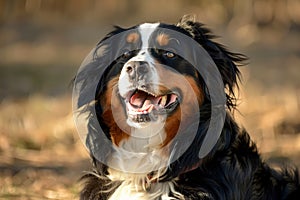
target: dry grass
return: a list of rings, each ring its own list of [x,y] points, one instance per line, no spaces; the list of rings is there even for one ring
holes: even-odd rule
[[[243,98],[244,100],[239,109],[242,115],[238,114],[237,117],[240,122],[249,132],[266,159],[273,157],[284,157],[292,159],[294,163],[300,166],[300,162],[299,158],[300,148],[300,91],[292,91],[287,88],[281,88],[280,92],[279,94],[279,89],[269,91],[267,94],[258,92],[260,86],[256,85],[252,85],[247,88],[248,89]]]
[[[65,96],[53,98],[48,98],[44,96],[32,96],[27,99],[19,101],[4,101],[0,106],[0,131],[1,129],[0,140],[1,145],[0,150],[0,174],[1,178],[0,185],[0,198],[7,199],[73,199],[78,196],[79,186],[78,181],[83,171],[89,164],[86,152],[78,137],[74,128],[72,116],[70,115],[71,107],[71,96]]]

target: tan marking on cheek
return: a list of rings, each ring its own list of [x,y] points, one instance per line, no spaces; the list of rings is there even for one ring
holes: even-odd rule
[[[157,71],[159,75],[160,85],[159,89],[162,92],[169,89],[178,88],[180,89],[182,97],[182,101],[176,111],[170,115],[166,121],[165,127],[166,137],[163,143],[163,146],[167,145],[174,138],[178,132],[180,125],[187,126],[191,123],[194,123],[189,119],[193,119],[195,112],[193,105],[198,102],[198,108],[203,103],[204,99],[204,93],[198,85],[196,81],[193,77],[185,75],[180,74],[168,69],[161,65],[157,65]],[[195,101],[195,97],[197,98],[196,103]],[[182,127],[183,129],[186,127]]]
[[[156,39],[159,45],[161,46],[165,46],[169,44],[169,35],[165,34],[159,34]]]
[[[180,105],[175,112],[169,117],[168,117],[166,121],[165,128],[166,137],[162,145],[162,147],[163,147],[169,143],[176,135],[178,131],[180,125],[181,117],[181,110]]]
[[[109,132],[113,143],[118,146],[121,141],[125,139],[128,139],[130,136],[119,127],[120,124],[123,128],[126,127],[125,130],[129,130],[129,128],[126,122],[126,115],[119,98],[112,88],[117,87],[118,81],[118,77],[116,77],[108,82],[106,90],[100,100],[100,103],[103,110],[102,117],[102,118],[104,122],[109,128]],[[119,113],[114,115],[112,109],[114,110],[118,110]],[[116,122],[117,120],[118,124]]]
[[[129,43],[136,43],[139,39],[140,37],[138,33],[134,32],[135,33],[131,33],[127,36],[126,41]]]
[[[108,110],[102,114],[103,119],[105,124],[109,127],[109,131],[111,138],[112,142],[117,146],[119,146],[119,143],[125,139],[128,139],[130,136],[121,129],[120,128],[115,122],[115,120],[111,110]]]

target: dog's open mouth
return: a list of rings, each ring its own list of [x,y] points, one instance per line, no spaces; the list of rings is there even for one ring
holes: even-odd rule
[[[126,105],[127,111],[128,116],[132,121],[140,123],[143,122],[148,122],[154,120],[159,115],[168,114],[175,110],[177,106],[179,103],[179,95],[175,93],[171,92],[166,93],[164,94],[156,95],[149,92],[137,89],[137,90],[129,92],[125,101],[126,101]]]

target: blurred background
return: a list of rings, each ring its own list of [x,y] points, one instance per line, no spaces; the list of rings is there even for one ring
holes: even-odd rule
[[[229,0],[162,0],[158,1],[114,0],[0,0],[0,195],[0,199],[77,199],[80,188],[78,181],[84,170],[90,169],[88,154],[80,140],[74,127],[71,111],[71,81],[84,58],[100,39],[115,25],[126,27],[143,22],[162,22],[175,23],[185,14],[193,14],[217,35],[221,36],[217,41],[229,46],[231,50],[246,54],[250,58],[249,65],[240,68],[243,76],[239,98],[239,110],[235,112],[235,116],[248,130],[263,154],[263,158],[269,162],[278,161],[291,161],[300,167],[300,0],[251,0],[247,1]]]

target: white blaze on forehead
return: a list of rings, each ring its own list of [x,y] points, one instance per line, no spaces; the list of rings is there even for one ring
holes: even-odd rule
[[[153,85],[153,90],[158,93],[159,77],[157,71],[154,64],[154,60],[149,51],[150,46],[149,45],[150,39],[154,31],[158,28],[159,24],[160,23],[143,23],[145,24],[141,24],[138,29],[140,33],[142,42],[141,50],[139,51],[138,55],[132,58],[132,60],[140,61],[144,61],[148,63],[149,65],[150,72],[148,73],[148,77],[151,81]]]
[[[136,57],[133,58],[133,60],[140,61],[145,61],[149,63],[149,65],[153,64],[153,59],[150,54],[148,50],[149,50],[150,46],[149,47],[150,38],[152,34],[157,28],[159,25],[159,23],[143,23],[145,24],[141,24],[138,28],[139,32],[140,32],[142,44],[141,49]]]
[[[148,45],[149,39],[151,35],[159,25],[159,23],[144,23],[139,26],[139,28],[138,28],[142,38],[141,37],[142,41],[142,49],[147,48],[148,48]]]

